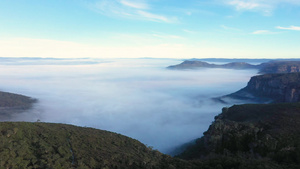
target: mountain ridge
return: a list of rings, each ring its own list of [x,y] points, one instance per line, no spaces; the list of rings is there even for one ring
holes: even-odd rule
[[[17,114],[21,113],[32,108],[34,104],[38,102],[38,100],[30,97],[18,94],[11,93],[7,92],[0,91],[0,120],[2,121],[11,120],[11,116]]]
[[[167,68],[170,69],[180,70],[189,69],[209,68],[213,68],[234,69],[257,69],[259,74],[280,73],[287,73],[300,72],[300,61],[298,60],[288,61],[290,60],[273,60],[256,65],[247,63],[245,62],[232,62],[224,64],[216,64],[208,63],[203,61],[195,60],[187,60],[177,65],[168,66]]]

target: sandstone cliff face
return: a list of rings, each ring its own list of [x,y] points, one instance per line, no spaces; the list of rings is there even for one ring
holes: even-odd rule
[[[296,102],[300,101],[300,73],[291,73],[287,74],[272,74],[257,76],[252,77],[251,79],[248,83],[247,87],[242,90],[244,90],[252,93],[257,96],[266,97],[270,98],[274,100],[274,102]]]
[[[284,74],[270,74],[255,76],[251,78],[246,87],[236,92],[216,99],[222,102],[229,102],[228,101],[235,102],[231,100],[233,99],[249,103],[270,103],[275,102],[273,103],[286,102],[300,102],[300,73],[286,73]]]
[[[270,62],[264,63],[260,65],[260,71],[258,71],[262,74],[273,73],[287,73],[300,72],[300,61],[274,61]]]
[[[211,158],[215,160],[225,158],[229,161],[232,157],[237,164],[235,168],[246,168],[242,164],[252,160],[258,160],[260,164],[259,165],[265,164],[263,168],[300,168],[300,131],[299,127],[300,123],[300,103],[279,103],[277,104],[258,104],[236,105],[229,108],[224,108],[221,114],[215,117],[215,120],[204,134],[204,136],[196,141],[196,143],[179,156],[186,159],[204,159]],[[260,168],[262,167],[256,166],[255,168]]]

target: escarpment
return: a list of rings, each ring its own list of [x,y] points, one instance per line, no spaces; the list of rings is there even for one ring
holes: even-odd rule
[[[220,97],[220,100],[225,100],[229,98],[244,100],[248,100],[251,102],[258,103],[281,102],[300,102],[300,73],[287,73],[285,74],[270,74],[255,76],[251,78],[246,87],[236,92],[226,96]]]

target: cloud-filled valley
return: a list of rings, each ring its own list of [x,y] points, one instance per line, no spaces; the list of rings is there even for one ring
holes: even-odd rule
[[[112,60],[96,60],[82,64],[70,64],[66,61],[64,65],[58,65],[50,60],[39,65],[40,61],[21,62],[17,64],[1,62],[0,75],[1,81],[0,90],[27,95],[38,99],[39,101],[31,111],[26,112],[12,119],[18,121],[35,121],[39,119],[43,122],[65,123],[113,131],[136,139],[165,153],[169,152],[172,148],[200,137],[212,122],[214,116],[221,112],[221,108],[229,105],[213,102],[211,98],[231,93],[245,86],[251,76],[256,74],[255,70],[204,69],[184,71],[177,71],[164,69],[169,65],[178,64],[180,60],[164,59],[116,59]]]

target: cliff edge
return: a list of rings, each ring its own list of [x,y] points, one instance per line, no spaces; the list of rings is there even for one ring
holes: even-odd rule
[[[251,78],[246,87],[236,92],[219,98],[220,100],[225,102],[229,99],[245,100],[246,101],[256,103],[264,103],[277,102],[275,103],[284,102],[300,102],[300,73],[287,73],[285,74],[268,74],[255,76]]]
[[[280,103],[275,104],[256,104],[236,105],[229,108],[224,108],[221,114],[215,117],[215,121],[210,126],[208,130],[204,132],[204,136],[198,139],[195,145],[190,146],[186,151],[179,155],[180,158],[191,160],[201,160],[205,163],[210,164],[212,168],[217,167],[225,169],[238,168],[260,168],[279,169],[286,168],[293,169],[300,168],[300,103]]]

